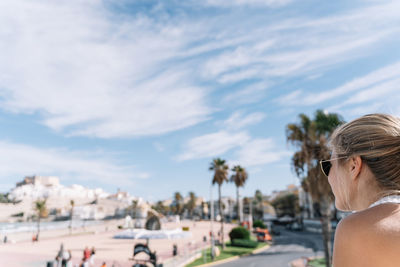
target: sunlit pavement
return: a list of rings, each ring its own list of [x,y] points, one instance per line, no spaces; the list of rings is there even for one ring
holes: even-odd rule
[[[283,227],[278,227],[282,235],[275,236],[273,245],[267,250],[258,254],[250,255],[225,264],[214,265],[221,267],[237,267],[241,266],[252,267],[285,267],[289,266],[290,262],[301,257],[323,256],[323,246],[321,234],[316,233],[288,231]]]
[[[80,234],[69,236],[65,236],[63,231],[45,231],[41,234],[42,238],[38,243],[34,243],[30,240],[31,234],[26,232],[24,239],[17,242],[4,245],[0,245],[0,267],[4,266],[11,267],[45,267],[47,261],[53,260],[58,252],[61,243],[64,243],[64,247],[71,250],[73,258],[72,259],[74,265],[80,263],[84,247],[96,247],[96,261],[95,266],[101,266],[102,261],[107,262],[107,266],[111,266],[114,262],[116,267],[130,267],[134,263],[128,259],[132,257],[133,246],[137,243],[147,242],[144,240],[120,239],[114,239],[113,236],[121,231],[116,228],[122,222],[116,221],[105,231],[104,225],[96,225],[87,228],[89,234]],[[171,263],[173,244],[177,244],[179,257],[173,260],[180,263],[190,259],[201,248],[209,244],[202,239],[205,235],[209,241],[210,222],[206,221],[197,222],[189,221],[183,221],[178,225],[167,223],[164,225],[166,229],[187,226],[192,234],[192,238],[176,239],[170,240],[160,239],[149,240],[149,246],[152,251],[156,251],[160,262],[167,262]],[[237,225],[233,224],[224,224],[225,231],[225,240],[229,239],[228,234],[231,229]],[[215,234],[219,229],[219,224],[215,222],[214,227]],[[10,240],[15,238],[10,236]]]

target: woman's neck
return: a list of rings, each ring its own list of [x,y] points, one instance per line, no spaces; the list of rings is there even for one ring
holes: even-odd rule
[[[355,197],[353,203],[352,208],[354,211],[358,211],[366,209],[372,204],[377,201],[382,197],[382,190],[378,185],[376,180],[373,174],[369,171],[363,178],[364,179],[359,179],[357,186]]]

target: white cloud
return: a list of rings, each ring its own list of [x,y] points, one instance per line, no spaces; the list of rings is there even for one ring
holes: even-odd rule
[[[211,157],[215,157],[223,154],[234,148],[242,145],[251,139],[248,134],[244,132],[235,133],[231,133],[224,131],[219,131],[219,132],[208,134],[201,136],[196,137],[190,140],[185,144],[184,148],[184,152],[176,158],[180,161],[202,158]]]
[[[206,77],[213,78],[222,83],[253,79],[268,79],[276,77],[283,77],[307,75],[309,77],[316,75],[323,75],[324,71],[336,66],[340,63],[369,55],[372,47],[383,43],[398,36],[400,29],[399,25],[400,19],[399,13],[400,5],[397,1],[389,3],[376,3],[367,7],[355,8],[350,12],[337,15],[313,18],[295,16],[289,19],[278,19],[275,23],[257,24],[252,24],[246,20],[243,24],[233,22],[228,26],[236,28],[232,32],[235,37],[240,33],[250,37],[249,39],[210,58],[204,65],[203,72]]]
[[[369,113],[374,113],[379,112],[384,113],[395,114],[393,111],[397,109],[400,98],[400,94],[399,89],[400,79],[393,79],[376,85],[365,89],[362,89],[348,97],[347,100],[343,100],[338,104],[335,105],[328,108],[329,111],[334,111],[340,113],[342,113],[343,108],[345,110],[345,114],[354,115],[363,115]]]
[[[8,25],[0,29],[0,107],[9,112],[33,114],[38,116],[40,122],[54,130],[69,135],[80,135],[106,138],[157,135],[191,126],[208,119],[213,110],[208,104],[208,89],[203,87],[204,82],[238,83],[244,80],[255,80],[270,84],[271,80],[306,74],[310,77],[342,62],[366,55],[374,44],[381,44],[399,33],[399,1],[388,3],[367,3],[368,7],[355,9],[338,15],[319,17],[307,17],[294,14],[289,20],[285,9],[272,20],[265,20],[265,14],[255,13],[250,16],[242,9],[233,15],[229,12],[223,11],[217,15],[199,15],[194,19],[183,11],[160,16],[138,12],[130,15],[114,14],[107,10],[101,1],[86,2],[78,0],[65,1],[58,3],[48,0],[37,3],[21,0],[0,2],[0,25]],[[289,4],[290,0],[239,0],[229,1],[209,0],[206,4],[217,6],[260,6],[273,7]],[[248,88],[228,95],[224,99],[231,99],[236,96],[245,96],[241,101],[249,103],[264,93],[263,89]]]
[[[157,150],[157,151],[161,152],[165,151],[165,146],[158,142],[154,142],[153,145]]]
[[[185,26],[180,27],[156,22],[144,16],[133,18],[121,16],[117,18],[105,9],[101,0],[88,3],[78,0],[59,3],[45,0],[39,3],[20,1],[1,1],[0,6],[0,24],[8,26],[0,28],[0,85],[1,107],[7,111],[19,113],[38,113],[42,119],[42,123],[51,128],[72,135],[83,135],[101,137],[125,137],[160,134],[190,126],[205,120],[210,111],[206,104],[206,89],[194,85],[185,67],[178,64],[171,66],[165,62],[175,59],[186,43]]]
[[[294,0],[232,0],[228,1],[220,0],[207,0],[205,4],[212,6],[228,7],[237,6],[259,6],[276,7],[280,7],[288,4],[292,2]]]
[[[266,91],[271,85],[264,82],[260,82],[255,84],[251,84],[241,89],[226,95],[224,97],[222,101],[224,103],[245,104],[249,104],[257,102],[262,100],[265,95]]]
[[[249,67],[245,69],[241,69],[237,71],[233,71],[229,73],[225,74],[222,75],[218,80],[221,84],[239,82],[237,81],[242,81],[248,79],[258,76],[259,73],[262,72],[260,67]]]
[[[400,77],[400,61],[395,63],[381,68],[361,77],[356,78],[336,88],[324,92],[304,95],[301,95],[302,91],[295,91],[283,97],[279,100],[280,103],[285,105],[315,105],[350,93],[352,101],[359,101],[363,99],[365,100],[365,91],[361,91],[358,95],[354,95],[353,92],[363,90],[372,86],[374,86],[370,91],[374,91],[375,89],[379,89],[378,95],[385,92],[385,86],[393,86],[394,79]],[[375,88],[376,84],[377,88]]]
[[[353,94],[347,101],[343,102],[342,106],[353,104],[357,104],[366,102],[374,100],[375,102],[378,98],[383,97],[387,98],[389,96],[393,95],[392,92],[399,92],[399,89],[400,79],[395,79],[390,81],[382,83],[367,89],[360,90],[357,94]]]
[[[274,143],[272,139],[267,138],[265,139],[255,139],[250,141],[241,147],[242,148],[235,153],[237,159],[232,162],[239,164],[243,166],[253,166],[266,164],[280,161],[283,158],[291,155],[291,152],[281,150],[277,148],[276,144]]]
[[[253,113],[246,115],[245,116],[243,111],[237,111],[232,114],[229,118],[222,123],[222,128],[227,128],[233,130],[237,130],[249,125],[256,124],[260,122],[264,119],[266,115],[264,113],[258,112]]]
[[[185,146],[185,152],[178,156],[178,161],[220,156],[229,151],[234,150],[232,154],[234,159],[229,161],[230,166],[236,165],[238,164],[246,167],[251,166],[258,166],[279,161],[292,154],[290,152],[279,149],[271,138],[259,139],[251,139],[248,134],[244,132],[234,134],[222,131],[218,132],[201,136],[191,139]]]
[[[8,179],[16,179],[22,178],[27,175],[52,175],[59,176],[62,181],[72,180],[83,182],[93,182],[111,185],[118,184],[122,186],[130,186],[134,184],[135,179],[145,179],[150,176],[148,173],[139,171],[133,166],[128,166],[119,164],[104,156],[104,153],[96,152],[98,153],[83,151],[74,151],[63,149],[45,149],[27,145],[13,143],[5,141],[0,141],[0,177]]]
[[[296,103],[297,105],[300,101],[299,100],[301,96],[302,92],[302,90],[295,90],[286,95],[279,97],[276,101],[282,105],[292,105]]]
[[[338,113],[342,113],[342,112],[347,115],[354,116],[358,117],[363,115],[368,114],[380,112],[382,112],[382,108],[384,107],[384,103],[375,103],[371,105],[352,106],[347,109],[343,110],[344,109],[333,109],[331,110]],[[394,113],[389,112],[389,114],[393,114]]]

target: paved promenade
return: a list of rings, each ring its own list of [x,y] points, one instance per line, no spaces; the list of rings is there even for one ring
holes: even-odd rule
[[[124,267],[132,266],[132,262],[128,259],[132,257],[133,248],[136,243],[145,243],[145,240],[120,239],[114,239],[113,236],[121,231],[116,227],[123,224],[123,220],[119,221],[112,221],[105,224],[88,227],[85,229],[75,229],[70,236],[67,230],[58,230],[42,232],[39,242],[32,243],[31,239],[32,233],[17,234],[8,236],[8,239],[16,241],[15,243],[0,244],[0,266],[15,267],[45,267],[47,261],[54,259],[62,243],[64,244],[64,248],[71,251],[73,258],[73,264],[80,264],[83,253],[83,249],[86,247],[96,247],[96,254],[95,267],[100,266],[103,261],[107,262],[107,266]],[[178,246],[178,253],[180,256],[176,260],[183,261],[189,257],[196,251],[209,244],[203,242],[203,236],[207,236],[209,240],[210,223],[206,221],[197,222],[187,221],[183,221],[179,224],[171,223],[167,223],[163,225],[163,229],[174,229],[178,227],[189,227],[192,237],[190,238],[175,240],[155,239],[149,241],[149,246],[152,251],[156,251],[160,262],[167,262],[171,263],[173,243]],[[231,228],[236,226],[232,224],[224,224],[225,234],[226,241],[228,238],[228,234]],[[219,223],[214,223],[214,234],[219,230]]]

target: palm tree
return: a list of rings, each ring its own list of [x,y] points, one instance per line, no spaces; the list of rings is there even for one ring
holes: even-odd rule
[[[214,174],[212,182],[213,186],[216,182],[218,184],[218,188],[219,198],[218,202],[219,204],[219,209],[221,220],[221,229],[220,234],[221,232],[221,237],[222,249],[225,249],[224,236],[224,230],[223,228],[224,218],[221,199],[221,186],[223,183],[228,181],[228,172],[229,168],[225,160],[219,159],[221,158],[215,158],[211,163],[209,169],[210,171],[214,171]]]
[[[72,232],[72,224],[73,214],[74,204],[75,206],[74,200],[70,200],[71,209],[70,214],[70,226],[69,224],[70,235]]]
[[[263,211],[263,196],[261,191],[257,189],[255,192],[255,196],[254,197],[255,203],[257,206],[255,212],[257,219],[261,219],[262,221]]]
[[[188,210],[192,219],[193,219],[193,212],[196,206],[196,202],[197,198],[194,192],[189,192],[189,201],[187,205]]]
[[[132,213],[131,216],[132,214],[132,219],[136,218],[136,214],[138,205],[138,200],[136,199],[137,200],[132,200],[131,209],[132,209]]]
[[[182,201],[183,197],[182,196],[179,192],[175,192],[174,194],[174,198],[176,207],[176,211],[179,216],[182,212]]]
[[[239,192],[239,188],[244,186],[245,183],[248,178],[248,175],[245,169],[239,165],[237,165],[233,167],[232,170],[234,173],[231,177],[231,182],[234,182],[236,186],[237,206],[237,214],[239,223],[240,225],[242,221],[241,214],[241,209]]]
[[[335,128],[343,122],[342,118],[337,114],[328,114],[318,109],[315,114],[315,118],[312,120],[304,114],[299,114],[300,122],[298,123],[287,124],[286,133],[287,141],[298,149],[292,157],[292,165],[296,174],[302,181],[301,183],[304,190],[310,194],[314,202],[319,203],[321,211],[322,233],[323,237],[326,263],[327,267],[331,267],[331,224],[330,222],[331,212],[330,208],[333,200],[333,195],[329,183],[320,170],[318,164],[319,160],[329,158],[329,150],[327,146],[327,140]]]
[[[168,215],[169,209],[169,207],[168,206],[164,206],[163,202],[162,201],[158,201],[155,206],[151,207],[155,210],[165,216]]]
[[[46,203],[47,199],[42,200],[38,199],[38,200],[34,202],[34,210],[37,212],[38,224],[37,223],[38,230],[36,238],[36,242],[37,241],[39,240],[40,228],[40,219],[48,216],[48,212],[47,210]]]

